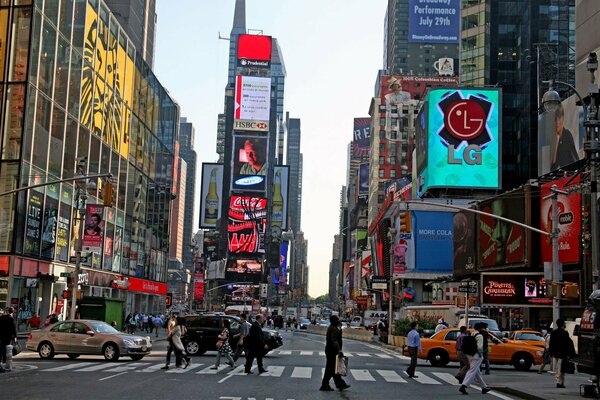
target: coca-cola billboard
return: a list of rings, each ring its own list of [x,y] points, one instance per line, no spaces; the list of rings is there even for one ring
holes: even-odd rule
[[[267,199],[260,197],[232,195],[230,199],[228,230],[228,249],[229,253],[237,255],[247,255],[264,254],[265,250],[264,242],[265,238],[267,211]]]

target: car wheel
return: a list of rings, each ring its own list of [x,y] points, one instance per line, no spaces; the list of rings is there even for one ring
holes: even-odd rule
[[[134,361],[138,361],[144,358],[145,355],[131,355],[130,358]]]
[[[188,355],[193,356],[199,356],[205,353],[206,349],[202,348],[196,340],[191,340],[186,343],[185,348]]]
[[[76,359],[81,355],[79,354],[69,353],[68,356],[71,359]]]
[[[107,361],[117,361],[119,358],[119,350],[118,346],[114,343],[106,343],[103,348],[102,353],[104,357]]]
[[[446,366],[449,362],[449,357],[448,353],[444,350],[439,349],[435,349],[431,351],[430,351],[428,355],[428,359],[432,365],[433,366],[437,367]]]
[[[512,366],[513,364],[514,368],[520,371],[528,371],[531,367],[533,363],[533,358],[529,353],[525,353],[521,352],[522,353],[516,353],[513,357],[512,362]]]
[[[43,359],[51,359],[53,358],[55,354],[54,349],[51,343],[47,342],[43,342],[39,345],[38,350],[39,356]]]

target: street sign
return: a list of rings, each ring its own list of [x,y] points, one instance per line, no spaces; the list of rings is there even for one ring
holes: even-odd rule
[[[469,286],[473,287],[477,287],[478,283],[477,281],[462,281],[464,282],[460,282],[460,287],[467,287]]]
[[[79,257],[80,263],[86,263],[88,260],[87,256],[81,256]],[[77,261],[77,260],[76,256],[70,256],[69,258],[69,262],[72,263],[76,263]]]
[[[478,292],[477,287],[470,287],[462,286],[458,288],[458,291],[462,293],[471,293],[473,294]]]
[[[65,277],[69,278],[71,277],[71,273],[69,272],[61,272],[60,275],[60,277]]]

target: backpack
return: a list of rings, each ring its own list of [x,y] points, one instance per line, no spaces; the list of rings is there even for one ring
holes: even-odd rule
[[[481,334],[479,333],[475,334],[477,335],[468,335],[463,338],[461,349],[463,353],[470,356],[474,356],[478,351],[476,336]]]

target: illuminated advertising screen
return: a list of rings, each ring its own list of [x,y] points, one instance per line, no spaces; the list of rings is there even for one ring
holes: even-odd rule
[[[283,230],[287,230],[288,193],[289,194],[289,166],[275,166],[274,171],[274,175],[272,205],[271,226],[279,226]]]
[[[358,195],[359,199],[367,199],[369,190],[369,163],[363,163],[359,165],[359,172],[358,176],[359,180],[359,186]]]
[[[248,196],[232,195],[230,199],[228,230],[228,249],[229,253],[239,255],[246,255],[265,253],[264,239],[266,227],[267,202],[266,198]]]
[[[255,284],[237,283],[232,283],[228,285],[227,284],[225,298],[226,296],[226,303],[230,305],[237,305],[246,303],[246,304],[250,305],[254,299],[259,299],[259,289],[260,285]]]
[[[460,14],[461,6],[461,2],[457,0],[440,1],[438,0],[409,0],[409,32],[408,41],[414,43],[437,43],[454,44],[459,43],[459,34],[461,27],[461,19]]]
[[[521,226],[486,215],[478,215],[478,233],[479,237],[478,244],[479,264],[481,268],[498,266],[511,265],[523,263],[528,259],[527,232]],[[524,193],[517,191],[509,194],[485,201],[480,204],[480,210],[484,212],[499,216],[522,223],[527,223],[525,214],[526,204]]]
[[[201,186],[200,199],[200,228],[215,228],[217,222],[221,216],[221,205],[223,190],[223,176],[224,168],[223,164],[209,163],[202,163],[202,170]]]
[[[558,239],[559,245],[559,261],[563,264],[571,264],[580,262],[580,238],[582,225],[581,210],[581,193],[577,190],[566,195],[558,193],[558,225],[560,230]],[[574,179],[567,177],[554,181],[549,182],[541,185],[540,202],[541,200],[540,215],[540,229],[550,233],[552,230],[552,198],[544,198],[551,194],[550,188],[555,184],[559,190],[565,191],[565,185],[571,180],[568,186],[578,185],[581,181],[580,175]],[[542,262],[552,262],[552,241],[550,236],[542,236],[541,241],[541,252]]]
[[[548,297],[547,286],[550,282],[545,281],[543,274],[531,274],[499,273],[497,274],[482,274],[480,291],[482,296],[482,305],[506,305],[523,306],[527,307],[532,306],[543,306],[547,307],[552,305],[552,298]],[[567,288],[574,286],[579,288],[580,282],[579,272],[565,272],[563,279],[561,305],[579,305],[579,298],[567,298]]]
[[[389,76],[381,76],[380,85],[381,83],[380,92],[381,105],[385,104],[386,108],[389,107],[401,105],[406,103],[410,100],[420,100],[425,98],[429,90],[438,87],[446,87],[458,86],[459,82],[459,77],[423,76],[401,75]],[[403,110],[397,109],[398,114],[402,114]],[[414,104],[418,104],[416,101]]]
[[[235,259],[233,260],[228,260],[226,268],[226,272],[231,272],[239,274],[260,274],[262,271],[262,265],[260,261],[249,259]]]
[[[425,191],[429,188],[460,188],[483,189],[499,189],[501,185],[501,97],[499,89],[487,89],[460,90],[454,89],[432,89],[427,96],[428,132],[426,151],[426,168],[426,173],[420,175],[420,190]]]
[[[29,200],[27,212],[25,235],[23,246],[23,254],[38,257],[40,252],[40,243],[42,226],[43,208],[43,194],[35,191],[31,190],[29,194]]]
[[[244,76],[238,75],[236,78],[235,95],[234,124],[234,130],[257,131],[268,132],[269,128],[271,87],[271,78]]]
[[[459,211],[454,214],[453,219],[453,276],[460,276],[469,275],[476,272],[477,260],[476,237],[475,233],[476,223],[475,213],[464,211]]]
[[[233,142],[232,171],[231,190],[252,191],[264,192],[266,187],[268,140],[266,137],[235,136]]]
[[[368,157],[369,153],[370,141],[370,130],[371,118],[354,118],[354,129],[353,138],[351,146],[352,150],[352,156],[357,158]]]
[[[538,118],[538,175],[544,175],[550,172],[566,166],[584,158],[585,154],[583,150],[583,142],[585,138],[585,130],[583,126],[583,108],[576,105],[576,96],[571,96],[570,98],[562,102],[556,111],[544,111]]]
[[[283,241],[280,247],[280,264],[278,268],[271,268],[272,282],[274,284],[285,284],[287,281],[287,276],[288,254],[289,242]]]
[[[415,272],[437,272],[452,273],[453,241],[453,213],[449,212],[436,212],[415,211],[411,213],[413,236],[415,243]]]
[[[83,251],[100,252],[102,249],[105,222],[103,221],[104,210],[104,206],[96,204],[86,204],[85,224],[82,243]]]
[[[237,51],[238,66],[248,68],[270,68],[272,48],[272,39],[270,36],[258,35],[243,34],[238,36]]]

